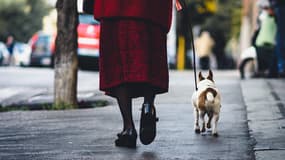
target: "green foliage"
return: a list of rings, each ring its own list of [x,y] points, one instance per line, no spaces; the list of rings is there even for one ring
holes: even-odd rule
[[[20,41],[27,42],[29,39],[34,33],[42,28],[42,18],[51,10],[51,6],[48,5],[46,0],[1,0],[0,5],[0,41],[4,41],[8,34],[9,35],[13,35],[17,41]]]
[[[54,104],[48,109],[53,110],[65,110],[74,109],[78,107],[71,104],[61,103],[59,104]]]
[[[4,112],[17,111],[28,111],[29,110],[27,106],[23,106],[19,107],[15,106],[4,107],[0,106],[0,112]]]
[[[87,102],[80,102],[77,106],[70,104],[62,103],[58,104],[50,103],[43,103],[28,105],[16,105],[8,106],[4,107],[0,105],[0,112],[20,111],[24,111],[39,110],[45,110],[49,111],[58,110],[63,110],[78,109],[95,108],[104,107],[110,104],[105,100],[95,100],[97,101]]]

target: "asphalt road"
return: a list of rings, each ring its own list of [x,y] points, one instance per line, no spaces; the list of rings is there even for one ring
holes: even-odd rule
[[[53,69],[49,68],[30,68],[8,67],[0,67],[0,106],[10,105],[12,103],[16,100],[21,101],[29,98],[33,96],[39,97],[36,95],[53,95],[54,87],[53,89],[54,83],[54,73]],[[99,76],[98,72],[92,71],[81,71],[81,69],[78,73],[78,92],[88,92],[98,90],[99,79],[98,76]],[[84,96],[89,96],[87,95],[81,95]]]
[[[13,88],[13,87],[28,88],[46,88],[50,89],[53,88],[54,78],[54,73],[53,69],[49,68],[29,68],[9,67],[0,67],[0,88],[8,87]],[[98,72],[94,71],[83,71],[79,70],[78,75],[78,89],[81,90],[91,90],[98,89],[98,80],[99,82],[98,76],[99,76]]]
[[[220,119],[218,129],[220,137],[213,137],[208,133],[204,135],[198,135],[194,133],[193,126],[193,109],[190,102],[192,93],[194,88],[193,73],[189,71],[184,72],[170,71],[170,88],[169,93],[158,96],[156,101],[157,113],[160,119],[157,128],[157,136],[155,140],[152,144],[146,146],[141,144],[138,139],[138,145],[137,149],[131,149],[119,148],[114,146],[114,141],[116,137],[116,133],[121,131],[122,124],[118,108],[115,104],[102,108],[59,111],[17,111],[0,113],[0,159],[6,160],[13,159],[63,159],[107,159],[126,160],[124,159],[171,160],[247,160],[253,159],[253,143],[249,133],[246,110],[241,91],[240,80],[236,71],[214,71],[214,78],[221,91],[222,97],[222,106]],[[8,88],[15,85],[11,81],[18,81],[15,86],[19,87],[23,84],[29,84],[29,81],[38,82],[42,82],[34,87],[45,87],[51,90],[52,84],[52,72],[48,70],[45,71],[36,69],[20,69],[18,76],[23,78],[23,82],[18,78],[18,80],[10,80],[8,73],[1,68],[0,71],[1,78],[0,83],[0,95],[2,95],[2,87]],[[95,87],[88,89],[96,90],[98,80],[97,73],[89,72],[83,72],[82,82],[89,82]],[[134,100],[134,107],[133,111],[135,123],[138,129],[139,124],[141,99]],[[3,81],[2,76],[8,78]],[[14,68],[13,71],[18,69]]]

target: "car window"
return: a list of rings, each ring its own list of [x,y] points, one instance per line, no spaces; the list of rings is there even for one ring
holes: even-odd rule
[[[44,53],[49,53],[50,51],[50,47],[49,47],[50,45],[51,37],[46,35],[41,35],[43,36],[39,36],[38,40],[36,41],[35,48],[34,52],[43,54]]]
[[[99,24],[99,22],[94,19],[93,15],[81,14],[79,16],[79,23],[86,24]]]

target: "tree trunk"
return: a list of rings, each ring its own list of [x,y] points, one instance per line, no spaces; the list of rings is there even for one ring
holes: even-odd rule
[[[57,34],[55,47],[55,54],[54,58],[55,62],[54,67],[55,72],[54,91],[54,102],[55,106],[63,105],[66,106],[70,106],[77,107],[77,71],[78,67],[77,48],[77,31],[78,19],[77,4],[77,0],[57,0],[56,7],[58,15],[57,24]]]

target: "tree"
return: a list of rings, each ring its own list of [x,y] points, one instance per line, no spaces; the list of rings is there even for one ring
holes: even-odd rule
[[[56,42],[55,63],[55,74],[54,97],[55,97],[54,101],[54,105],[61,108],[64,107],[71,107],[69,106],[76,107],[77,105],[77,71],[78,67],[77,48],[77,33],[78,17],[77,4],[77,0],[57,0],[56,4],[56,8],[58,13],[57,26],[58,31],[57,32]]]
[[[48,14],[52,7],[48,5],[46,0],[19,0],[15,1],[7,0],[1,0],[0,11],[0,41],[4,41],[6,37],[10,34],[14,36],[17,41],[20,41],[27,42],[29,39],[34,33],[42,28],[42,18],[46,15]]]

